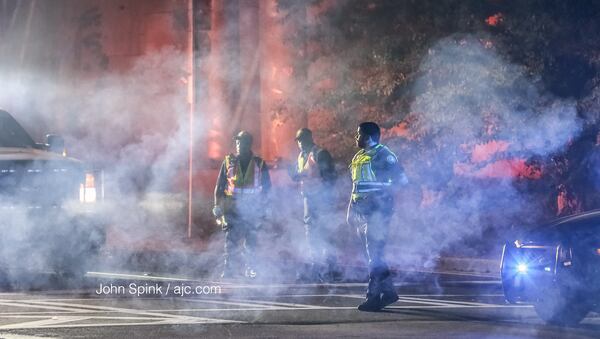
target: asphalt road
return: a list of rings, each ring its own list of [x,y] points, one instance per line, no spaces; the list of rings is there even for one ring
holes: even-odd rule
[[[600,338],[600,316],[591,313],[579,327],[565,329],[543,324],[529,305],[505,305],[499,282],[491,278],[464,275],[414,274],[407,279],[396,278],[400,300],[383,311],[376,313],[359,312],[355,306],[363,300],[364,283],[342,283],[318,285],[249,283],[244,281],[214,282],[167,276],[140,275],[130,272],[97,272],[88,274],[85,285],[57,288],[53,285],[5,290],[0,294],[0,338],[76,337],[87,338],[114,337],[174,338],[225,337],[368,337],[387,338],[412,337],[533,338]]]

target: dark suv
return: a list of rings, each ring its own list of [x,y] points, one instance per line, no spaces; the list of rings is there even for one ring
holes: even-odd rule
[[[546,322],[561,325],[576,325],[592,310],[597,310],[600,303],[600,209],[560,219],[550,224],[538,228],[521,236],[515,242],[505,244],[501,266],[501,273],[504,292],[507,301],[511,303],[532,303],[538,315]]]
[[[66,156],[63,139],[53,135],[47,136],[47,142],[42,144],[34,142],[30,136],[8,112],[0,109],[0,281],[8,281],[15,272],[30,271],[47,271],[79,275],[84,274],[91,260],[95,259],[105,241],[104,228],[94,211],[95,190],[93,172],[88,172],[81,161]]]

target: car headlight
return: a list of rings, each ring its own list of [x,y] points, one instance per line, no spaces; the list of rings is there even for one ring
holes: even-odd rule
[[[521,274],[526,274],[528,271],[528,265],[523,263],[519,263],[516,267],[517,272]]]

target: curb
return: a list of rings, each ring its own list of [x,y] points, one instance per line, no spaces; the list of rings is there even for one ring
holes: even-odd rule
[[[500,259],[496,260],[492,259],[470,258],[454,257],[440,257],[436,262],[436,270],[455,272],[479,274],[482,275],[500,277]]]

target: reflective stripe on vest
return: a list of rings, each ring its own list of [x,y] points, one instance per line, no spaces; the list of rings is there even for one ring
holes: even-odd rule
[[[262,192],[261,179],[261,168],[257,162],[256,163],[254,156],[250,161],[246,171],[243,175],[239,160],[233,156],[227,156],[225,161],[227,178],[227,186],[225,190],[225,195],[230,196],[246,194],[254,194]]]

